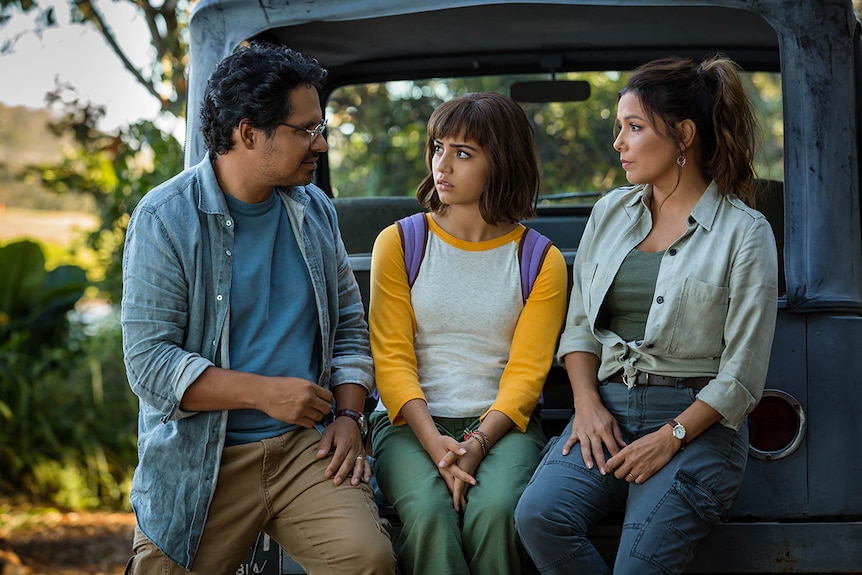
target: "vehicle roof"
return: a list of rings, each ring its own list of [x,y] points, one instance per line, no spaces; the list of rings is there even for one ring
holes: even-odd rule
[[[331,81],[340,84],[358,75],[428,75],[440,70],[468,73],[515,64],[539,71],[585,68],[593,69],[605,62],[634,64],[650,58],[645,51],[665,55],[670,51],[701,55],[719,48],[732,50],[745,60],[778,64],[778,44],[775,32],[765,21],[754,13],[719,6],[689,6],[686,10],[665,6],[582,5],[569,3],[513,3],[501,5],[453,5],[469,3],[450,2],[453,6],[442,9],[438,6],[364,20],[360,23],[347,20],[319,20],[269,29],[259,37],[282,43],[313,54],[334,72]]]

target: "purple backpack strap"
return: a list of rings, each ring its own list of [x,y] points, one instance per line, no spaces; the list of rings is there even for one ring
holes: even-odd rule
[[[524,303],[527,300],[540,270],[547,252],[550,247],[551,242],[548,238],[531,228],[527,228],[522,237],[519,248],[519,256],[521,272],[521,280],[522,296]]]
[[[407,271],[408,285],[412,288],[418,274],[424,256],[427,239],[427,224],[426,217],[424,212],[420,212],[396,221],[401,239],[404,252],[405,265]]]
[[[425,213],[420,212],[396,221],[402,243],[409,287],[412,287],[418,275],[424,255],[427,241],[427,223]],[[519,256],[521,276],[522,300],[526,302],[541,268],[546,254],[551,244],[549,239],[532,228],[527,228],[521,239],[519,247]]]

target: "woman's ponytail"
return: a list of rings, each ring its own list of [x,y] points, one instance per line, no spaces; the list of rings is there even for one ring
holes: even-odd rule
[[[700,64],[698,71],[704,78],[706,85],[713,93],[711,116],[714,139],[714,147],[711,154],[704,157],[705,165],[720,189],[726,193],[734,193],[749,205],[754,206],[754,177],[753,164],[756,147],[756,122],[750,102],[741,81],[738,65],[729,59],[718,56],[706,60]]]

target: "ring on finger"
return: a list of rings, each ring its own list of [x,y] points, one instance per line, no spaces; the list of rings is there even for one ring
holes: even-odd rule
[[[356,459],[357,461],[366,459],[365,458],[365,456],[361,455],[360,455],[356,457]]]
[[[636,478],[630,471],[627,475],[627,477],[631,478],[633,480],[637,479]]]

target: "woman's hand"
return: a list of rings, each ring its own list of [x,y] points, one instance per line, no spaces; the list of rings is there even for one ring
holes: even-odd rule
[[[591,470],[595,465],[604,476],[607,472],[604,450],[606,448],[613,457],[626,446],[619,424],[596,396],[595,400],[579,403],[572,421],[571,434],[564,444],[562,450],[563,456],[568,455],[575,444],[579,443],[586,467]]]
[[[458,442],[455,438],[440,434],[434,443],[433,448],[429,455],[437,466],[438,472],[445,481],[450,492],[453,496],[453,505],[456,510],[462,510],[466,504],[466,491],[470,486],[475,485],[476,481],[472,474],[478,468],[478,464],[481,459],[481,449],[477,443],[476,447],[479,451],[478,458],[472,452],[467,442]]]
[[[647,480],[668,463],[681,447],[680,440],[673,436],[670,425],[665,424],[655,431],[638,439],[615,454],[607,461],[607,470],[613,473],[619,479],[641,484]],[[692,441],[711,426],[719,422],[722,416],[719,412],[698,398],[684,411],[674,419],[685,427],[687,443]]]
[[[470,438],[460,443],[461,448],[458,453],[449,451],[438,464],[438,468],[452,474],[454,481],[450,490],[453,496],[453,506],[456,511],[464,511],[467,503],[467,492],[471,486],[476,484],[475,474],[484,456],[482,449],[478,442]]]
[[[614,474],[619,479],[625,478],[626,481],[642,484],[667,464],[680,448],[680,442],[672,434],[669,426],[665,425],[657,430],[634,441],[620,450],[607,461],[607,471]]]
[[[604,448],[613,456],[626,445],[619,424],[603,404],[598,390],[597,377],[599,359],[595,354],[587,352],[573,352],[565,355],[564,359],[573,394],[574,416],[572,422],[570,436],[563,445],[562,454],[566,457],[575,444],[579,443],[585,465],[589,470],[596,466],[603,475],[607,473]]]

